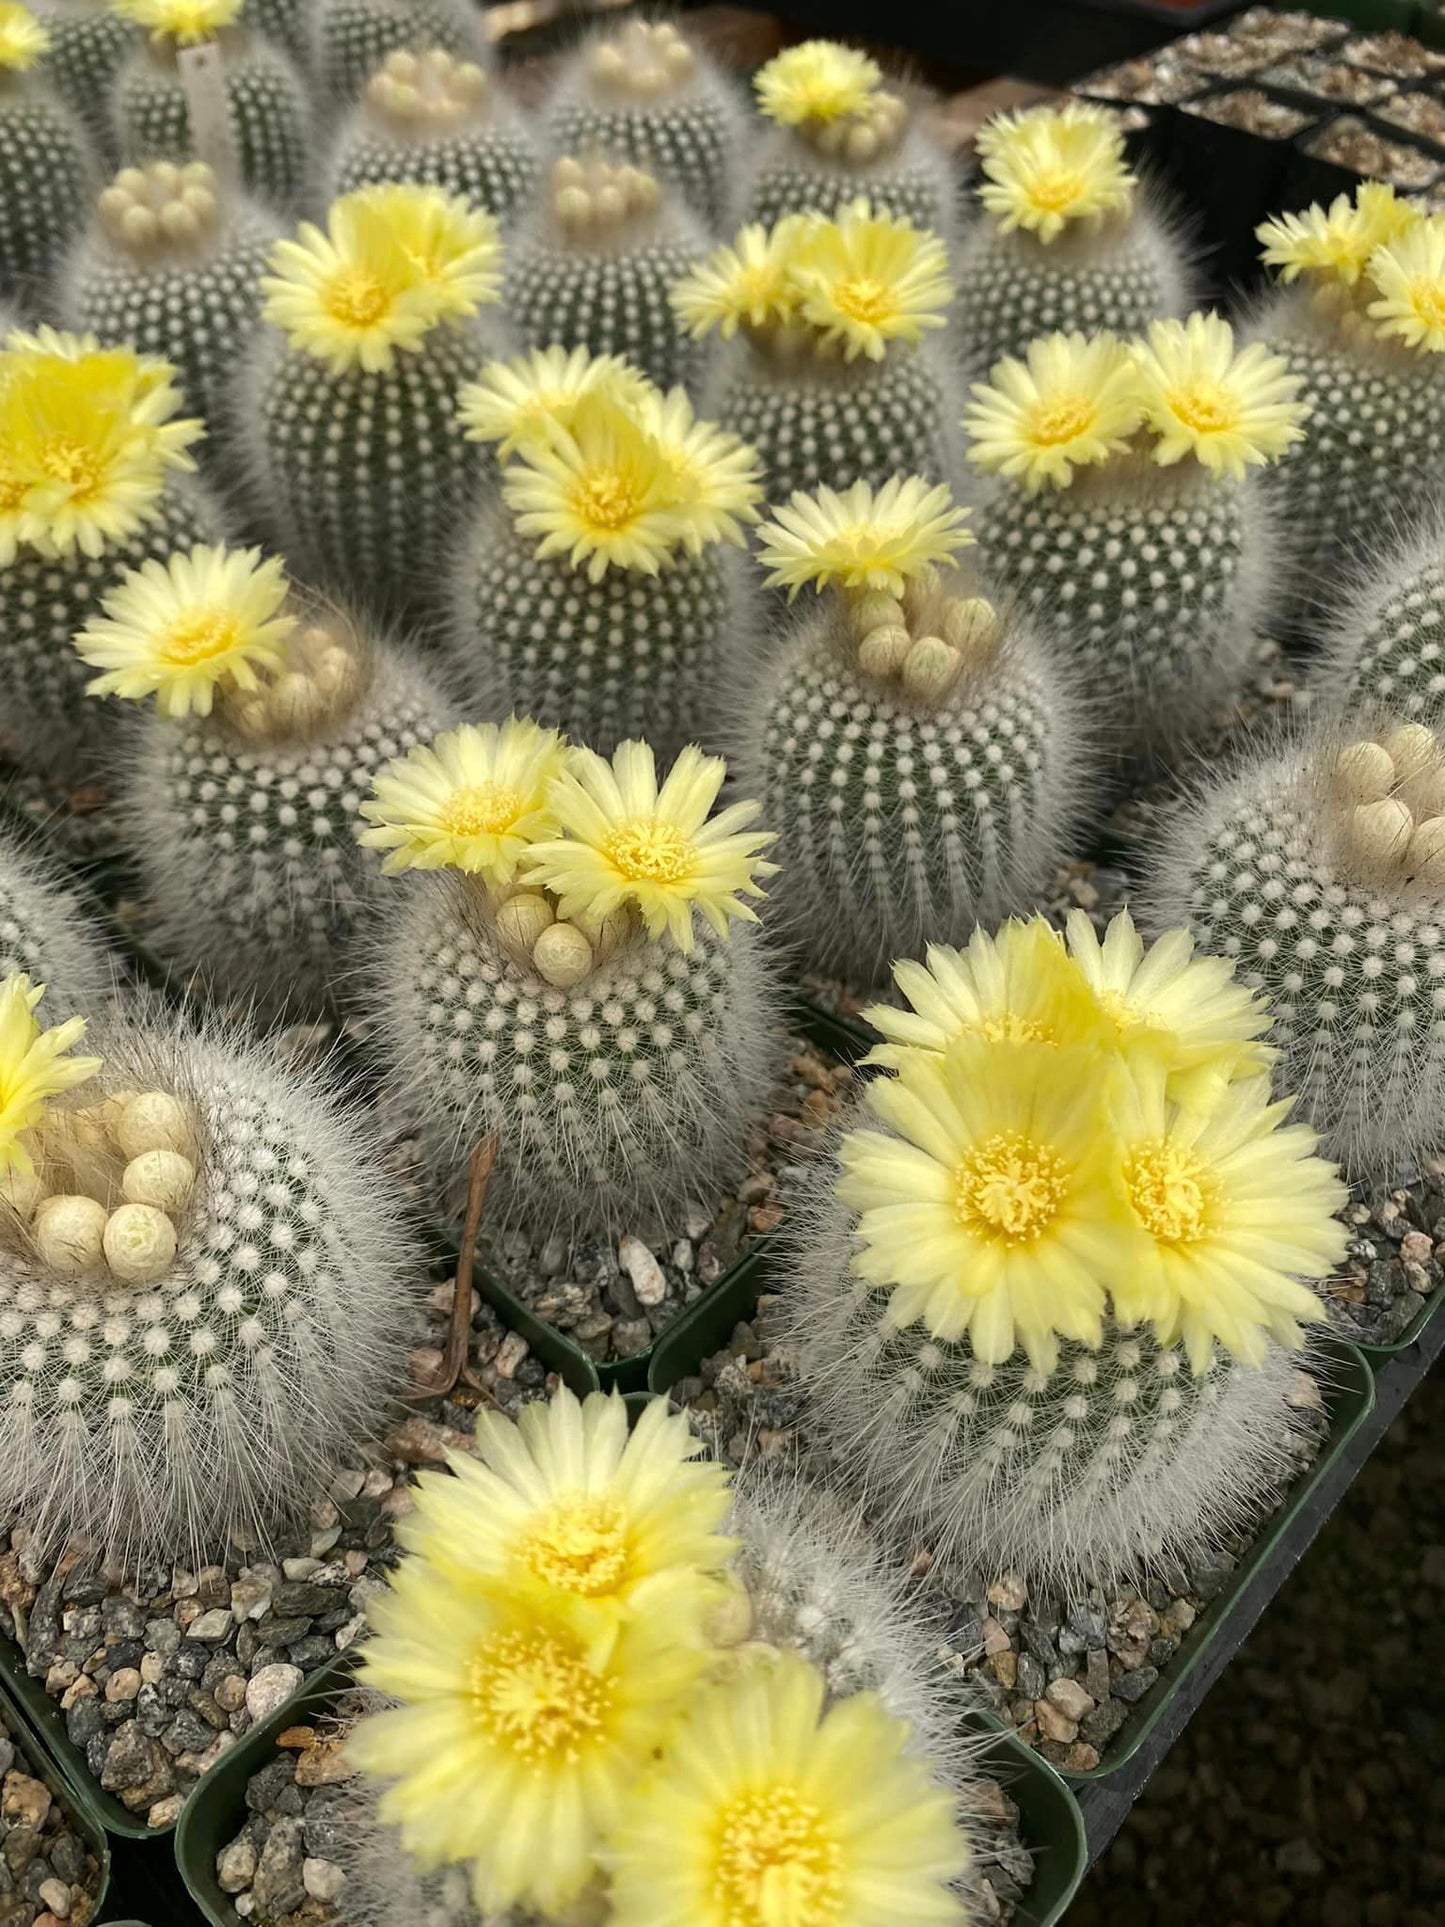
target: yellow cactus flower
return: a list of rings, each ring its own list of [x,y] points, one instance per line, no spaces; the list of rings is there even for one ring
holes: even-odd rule
[[[0,1174],[10,1169],[29,1174],[34,1164],[22,1136],[42,1120],[48,1099],[93,1077],[103,1065],[100,1058],[66,1056],[86,1033],[86,1021],[78,1016],[45,1031],[33,1013],[44,995],[44,986],[33,986],[25,974],[7,976],[0,985]]]
[[[1298,400],[1300,383],[1283,358],[1256,342],[1236,352],[1232,327],[1218,315],[1194,313],[1185,320],[1156,320],[1135,352],[1145,424],[1159,437],[1152,454],[1157,464],[1170,465],[1190,456],[1211,471],[1240,480],[1249,466],[1266,465],[1303,437],[1307,406]]]
[[[1376,249],[1368,263],[1368,276],[1380,298],[1369,303],[1368,312],[1382,338],[1399,340],[1412,349],[1429,354],[1445,351],[1445,218],[1435,215],[1410,227],[1391,242]]]
[[[1262,261],[1277,270],[1286,285],[1304,275],[1315,281],[1335,281],[1351,287],[1359,281],[1376,249],[1393,241],[1425,217],[1419,207],[1399,198],[1388,184],[1363,181],[1353,199],[1341,193],[1326,210],[1316,203],[1301,213],[1280,215],[1258,226],[1256,235],[1263,245]]]
[[[16,0],[0,0],[0,72],[22,72],[33,68],[46,52],[50,43],[49,32],[30,10]]]
[[[687,392],[679,386],[664,396],[654,389],[638,403],[640,415],[669,472],[671,489],[681,521],[683,545],[694,555],[706,546],[723,542],[740,545],[745,541],[743,522],[756,522],[762,493],[760,460],[754,448],[712,421],[696,418]]]
[[[768,228],[754,223],[740,229],[730,245],[720,246],[672,287],[669,298],[680,323],[697,340],[716,328],[721,339],[730,340],[742,324],[758,329],[794,318],[801,297],[792,271],[813,223],[812,217],[790,214]]]
[[[1022,229],[1046,245],[1053,242],[1072,224],[1099,225],[1107,216],[1129,212],[1137,183],[1124,158],[1123,139],[1114,120],[1099,109],[1075,102],[1060,108],[1045,106],[998,115],[981,128],[976,144],[984,178],[979,190],[980,201],[1005,233]]]
[[[956,505],[947,487],[915,477],[892,478],[877,490],[861,480],[841,494],[822,486],[812,495],[799,491],[759,529],[759,560],[769,569],[768,586],[788,587],[790,601],[809,583],[818,591],[835,582],[847,591],[880,590],[899,595],[908,581],[927,576],[937,565],[948,565],[958,550],[975,540],[962,524],[969,511]]]
[[[875,214],[867,199],[854,202],[835,219],[813,221],[799,239],[791,267],[800,318],[819,331],[824,343],[839,343],[846,359],[882,360],[891,342],[916,343],[925,332],[942,328],[956,287],[949,275],[946,251],[938,235],[883,213]]]
[[[1141,385],[1136,360],[1128,345],[1107,332],[1089,335],[1054,333],[1029,342],[1025,361],[1006,357],[993,366],[990,383],[975,383],[964,425],[972,440],[967,455],[975,465],[1017,481],[1030,492],[1069,485],[1077,468],[1101,464],[1127,449],[1142,417]]]
[[[824,124],[861,112],[882,84],[882,70],[870,57],[837,41],[816,38],[788,48],[758,69],[753,82],[761,113],[780,125]]]
[[[111,0],[112,12],[147,29],[154,41],[168,40],[183,46],[196,45],[210,40],[238,19],[244,0]]]
[[[502,249],[496,217],[472,204],[464,197],[427,184],[385,182],[355,191],[400,241],[428,286],[435,291],[442,316],[467,315],[500,298]]]
[[[498,456],[505,457],[524,442],[546,439],[545,424],[551,420],[570,428],[576,405],[586,396],[599,394],[628,410],[638,410],[658,393],[653,384],[621,356],[593,354],[585,348],[551,347],[485,364],[477,380],[460,388],[458,415],[472,440],[498,443]]]

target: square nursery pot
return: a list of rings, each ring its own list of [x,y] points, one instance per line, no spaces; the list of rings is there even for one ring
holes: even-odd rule
[[[44,1737],[36,1731],[25,1703],[14,1691],[10,1678],[0,1672],[0,1721],[14,1746],[17,1760],[33,1778],[41,1781],[64,1812],[71,1830],[82,1840],[97,1862],[98,1873],[92,1922],[106,1921],[105,1903],[111,1880],[111,1855],[105,1829],[82,1789],[54,1756]]]
[[[1277,1558],[1279,1545],[1316,1486],[1346,1450],[1350,1440],[1375,1403],[1373,1374],[1359,1348],[1332,1335],[1317,1340],[1316,1366],[1331,1425],[1316,1460],[1296,1483],[1191,1629],[1180,1658],[1161,1673],[1118,1736],[1105,1749],[1099,1766],[1087,1772],[1060,1770],[1065,1782],[1080,1784],[1107,1777],[1130,1761],[1164,1716],[1171,1701],[1210,1650],[1218,1629],[1236,1599],[1260,1571]],[[724,1346],[737,1323],[749,1317],[770,1278],[769,1254],[759,1251],[755,1265],[739,1267],[680,1317],[655,1347],[648,1383],[654,1394],[665,1394],[679,1379],[695,1373],[703,1359]]]
[[[1168,130],[1163,169],[1172,190],[1189,207],[1211,284],[1221,290],[1258,278],[1259,268],[1255,228],[1279,209],[1284,194],[1286,171],[1291,151],[1288,143],[1210,119],[1185,104],[1159,109],[1160,122]],[[1212,102],[1245,91],[1271,92],[1248,80],[1213,91],[1201,99]],[[1280,100],[1280,106],[1307,115],[1305,104]]]
[[[243,1927],[242,1919],[215,1879],[216,1855],[246,1824],[246,1784],[274,1751],[277,1736],[290,1726],[323,1716],[353,1679],[355,1652],[342,1653],[265,1722],[253,1729],[207,1772],[188,1801],[175,1836],[176,1862],[189,1893],[209,1927]],[[1014,1916],[1019,1927],[1051,1927],[1062,1919],[1088,1868],[1083,1820],[1073,1796],[1053,1769],[1011,1735],[990,1725],[978,1727],[986,1742],[980,1758],[982,1766],[1003,1785],[1019,1809],[1021,1839],[1034,1857],[1035,1875]]]
[[[771,1232],[759,1235],[746,1252],[689,1307],[659,1333],[645,1349],[623,1360],[595,1361],[567,1335],[536,1315],[482,1264],[476,1267],[473,1286],[505,1323],[526,1338],[537,1356],[581,1397],[591,1390],[617,1388],[625,1393],[645,1390],[652,1361],[668,1334],[700,1304],[711,1302],[737,1274],[747,1272],[755,1257],[771,1239]],[[853,1064],[877,1041],[865,1027],[838,1019],[799,998],[789,1004],[788,1028],[837,1059]]]

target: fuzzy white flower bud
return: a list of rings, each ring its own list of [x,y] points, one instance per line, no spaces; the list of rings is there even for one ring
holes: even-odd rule
[[[533,966],[544,981],[558,988],[569,988],[583,980],[592,970],[594,961],[592,947],[581,930],[571,923],[554,923],[540,934],[533,947],[531,955]]]
[[[1351,815],[1348,834],[1351,853],[1361,863],[1372,867],[1395,863],[1403,858],[1414,826],[1413,814],[1399,798],[1387,797],[1371,803],[1356,806]]]
[[[134,1159],[151,1150],[187,1151],[191,1141],[190,1119],[185,1106],[172,1094],[160,1091],[136,1094],[124,1105],[113,1127],[117,1144],[127,1160]]]
[[[106,1260],[113,1275],[121,1282],[135,1284],[152,1282],[164,1275],[174,1260],[177,1247],[177,1233],[174,1225],[165,1212],[149,1204],[127,1202],[111,1213],[104,1226],[103,1247]]]
[[[107,1222],[106,1208],[96,1200],[84,1195],[67,1194],[46,1199],[39,1206],[34,1221],[34,1236],[37,1253],[43,1265],[55,1275],[65,1278],[78,1277],[97,1265],[101,1258]]]
[[[555,922],[555,913],[549,900],[540,893],[523,890],[515,893],[499,906],[495,915],[496,928],[502,942],[521,956],[530,956],[540,935]]]
[[[121,1184],[122,1193],[126,1201],[153,1206],[170,1213],[183,1207],[191,1195],[195,1182],[195,1168],[190,1159],[176,1151],[157,1149],[143,1154],[126,1165]]]
[[[1389,752],[1379,744],[1361,740],[1340,751],[1334,766],[1334,782],[1339,791],[1353,800],[1362,803],[1374,801],[1388,795],[1395,782],[1395,767]]]

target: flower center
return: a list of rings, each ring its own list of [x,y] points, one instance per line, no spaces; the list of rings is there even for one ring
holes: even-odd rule
[[[1174,412],[1187,427],[1198,433],[1220,432],[1233,426],[1237,418],[1237,410],[1226,393],[1217,387],[1195,384],[1175,392],[1169,399]]]
[[[689,875],[695,855],[690,842],[673,824],[653,819],[644,819],[623,825],[613,833],[604,846],[604,853],[616,870],[629,880],[662,883],[677,883]]]
[[[514,789],[498,784],[482,784],[459,789],[447,798],[439,813],[440,825],[446,833],[459,837],[501,833],[511,826],[521,812],[522,800]]]
[[[64,484],[77,496],[88,496],[96,489],[102,478],[101,464],[92,450],[79,443],[62,439],[52,439],[45,444],[41,456],[41,463],[47,476]]]
[[[1417,316],[1424,324],[1433,329],[1445,329],[1445,286],[1436,281],[1421,281],[1413,284],[1410,291],[1411,304]]]
[[[339,270],[327,287],[324,304],[332,318],[348,327],[363,328],[373,325],[385,316],[391,304],[391,297],[383,283],[365,269],[357,266],[346,266]]]
[[[593,1597],[614,1593],[626,1577],[629,1563],[625,1521],[621,1508],[612,1500],[580,1493],[559,1500],[529,1531],[520,1547],[522,1559],[540,1579],[563,1590]]]
[[[580,519],[595,528],[615,531],[623,528],[634,519],[640,508],[639,492],[634,482],[623,470],[614,466],[598,466],[578,478],[575,500],[576,511]]]
[[[1053,446],[1068,443],[1092,427],[1095,413],[1094,406],[1087,398],[1075,396],[1040,405],[1033,411],[1029,423],[1030,438],[1038,446]]]
[[[213,659],[234,647],[237,639],[238,627],[235,617],[226,611],[200,611],[179,620],[166,634],[159,649],[162,659],[171,664],[188,665]]]
[[[887,285],[871,277],[860,276],[837,284],[834,290],[834,300],[839,309],[851,318],[862,323],[875,325],[891,316],[895,305],[893,290]]]
[[[574,1648],[541,1630],[504,1632],[480,1648],[472,1661],[470,1688],[477,1723],[489,1739],[521,1761],[537,1766],[574,1762],[584,1747],[597,1738],[612,1707],[610,1683],[587,1668]]]
[[[1074,170],[1056,168],[1039,170],[1030,182],[1028,191],[1030,201],[1041,210],[1048,212],[1061,212],[1078,202],[1084,191],[1084,183],[1080,175]]]
[[[842,1853],[816,1806],[786,1787],[774,1786],[742,1796],[725,1807],[718,1826],[714,1865],[713,1894],[724,1927],[827,1927],[842,1917]]]
[[[1067,1166],[1055,1151],[1016,1132],[998,1133],[971,1150],[955,1171],[955,1213],[959,1223],[1009,1244],[1030,1243],[1042,1235],[1057,1216],[1066,1191]]]
[[[1206,1232],[1212,1186],[1208,1166],[1190,1150],[1164,1139],[1136,1146],[1125,1162],[1124,1175],[1132,1205],[1147,1230],[1159,1241],[1174,1244],[1188,1244],[1199,1240]]]
[[[993,1042],[1016,1042],[1053,1043],[1057,1041],[1043,1026],[1014,1012],[1005,1012],[985,1017],[970,1027],[970,1033]]]

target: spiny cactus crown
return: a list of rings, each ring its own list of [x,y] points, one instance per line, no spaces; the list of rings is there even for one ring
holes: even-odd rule
[[[485,124],[494,86],[484,69],[474,61],[460,59],[439,45],[417,53],[405,48],[392,51],[366,84],[365,101],[391,134],[404,137],[424,138]]]
[[[1399,197],[1384,183],[1362,182],[1352,197],[1340,194],[1326,210],[1316,203],[1300,214],[1284,214],[1259,226],[1264,263],[1279,270],[1284,284],[1302,283],[1314,311],[1332,325],[1345,342],[1378,350],[1383,343],[1422,357],[1445,351],[1445,219]]]
[[[785,50],[758,70],[753,83],[761,112],[779,125],[792,128],[819,154],[861,163],[879,159],[897,147],[909,123],[908,107],[901,95],[883,90],[883,72],[871,58],[838,42],[812,39]]]
[[[1359,579],[1341,599],[1326,629],[1313,686],[1327,704],[1371,713],[1387,713],[1434,727],[1445,721],[1445,531],[1438,518],[1431,518],[1418,536],[1409,537]]]
[[[175,163],[161,160],[142,168],[124,167],[101,193],[96,206],[99,225],[111,245],[140,262],[176,264],[207,256],[215,250],[222,234],[223,204],[215,171],[205,162]]]
[[[1114,118],[1098,107],[1072,100],[1062,107],[1045,106],[1003,113],[984,123],[975,142],[983,177],[978,193],[984,210],[1003,234],[1021,230],[1047,246],[1074,228],[1095,229],[1115,217],[1127,217],[1132,208],[1137,182],[1124,157],[1123,137]]]
[[[0,978],[20,973],[46,986],[48,1014],[66,1017],[99,1007],[110,986],[110,972],[104,944],[78,896],[53,874],[41,851],[8,833],[0,833]]]

